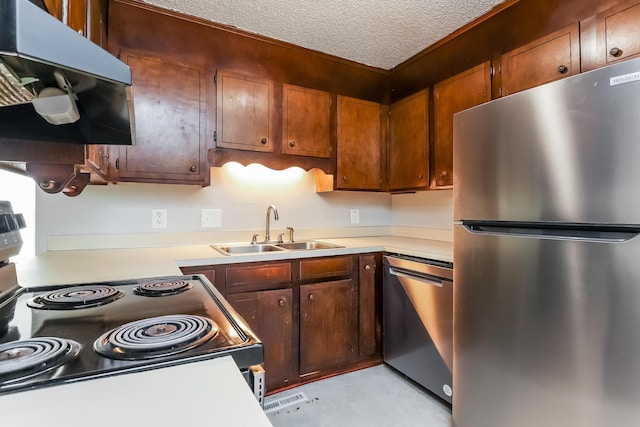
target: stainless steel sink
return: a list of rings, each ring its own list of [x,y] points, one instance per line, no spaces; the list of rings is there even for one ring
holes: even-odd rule
[[[244,245],[210,245],[212,248],[225,255],[257,253],[277,251],[282,251],[283,249],[273,245],[265,244],[248,244]]]
[[[299,241],[301,242],[279,243],[275,245],[275,246],[289,250],[315,250],[324,249],[343,248],[343,246],[336,245],[328,243],[315,241]]]
[[[267,244],[216,244],[210,245],[211,247],[224,255],[243,254],[261,253],[279,251],[287,251],[316,250],[325,249],[342,248],[345,246],[341,246],[323,242],[315,241],[302,241],[298,242],[279,243]]]

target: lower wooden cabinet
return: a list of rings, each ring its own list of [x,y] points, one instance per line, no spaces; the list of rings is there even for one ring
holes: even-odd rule
[[[184,274],[205,274],[263,342],[267,392],[271,393],[298,383],[381,362],[381,303],[382,283],[380,269],[381,254],[362,254],[288,260],[189,267],[181,269]]]
[[[226,299],[231,305],[245,320],[262,341],[264,346],[264,366],[266,373],[266,390],[273,390],[285,387],[289,384],[297,382],[297,364],[294,359],[293,342],[293,289],[279,289],[273,290],[229,294]]]
[[[300,375],[303,376],[325,371],[355,362],[358,355],[358,312],[357,283],[352,279],[348,279],[300,286]]]

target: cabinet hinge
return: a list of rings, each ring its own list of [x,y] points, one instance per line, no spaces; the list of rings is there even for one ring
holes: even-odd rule
[[[115,161],[115,166],[116,170],[119,170],[119,159],[118,157]]]
[[[499,94],[499,96],[502,96],[502,90],[501,86],[498,90]]]
[[[216,142],[217,142],[217,131],[214,131],[213,134],[213,141]]]
[[[495,73],[495,69],[493,65],[491,65],[490,68],[490,76],[493,77],[494,77]]]
[[[213,81],[214,84],[217,84],[217,74],[218,73],[214,74]]]
[[[502,73],[502,65],[500,62],[499,67],[499,71],[501,75]]]

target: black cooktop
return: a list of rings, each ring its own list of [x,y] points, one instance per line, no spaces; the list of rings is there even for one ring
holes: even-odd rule
[[[0,304],[0,394],[55,384],[143,370],[223,356],[231,355],[240,368],[263,363],[262,344],[208,280],[202,275],[174,276],[40,288],[22,288]],[[52,361],[43,355],[50,350],[60,356]]]

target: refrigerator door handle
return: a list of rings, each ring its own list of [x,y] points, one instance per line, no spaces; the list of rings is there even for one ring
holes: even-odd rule
[[[412,273],[400,271],[394,268],[389,268],[389,272],[390,274],[401,278],[405,278],[423,283],[429,285],[439,287],[443,287],[442,281],[433,279],[420,275]]]
[[[548,239],[579,240],[611,243],[628,241],[640,235],[640,228],[633,226],[596,225],[552,224],[539,223],[534,225],[525,223],[521,224],[513,223],[463,223],[464,228],[471,233],[525,237]]]

